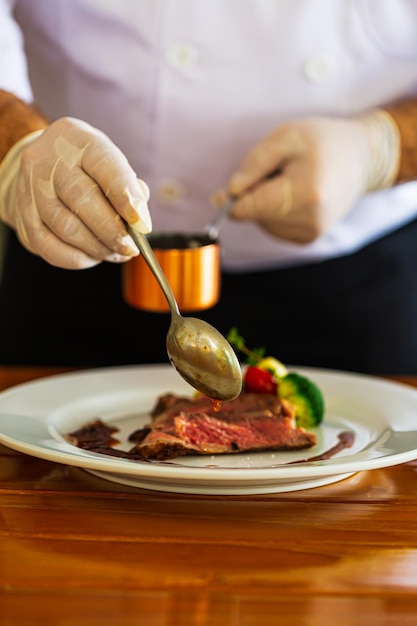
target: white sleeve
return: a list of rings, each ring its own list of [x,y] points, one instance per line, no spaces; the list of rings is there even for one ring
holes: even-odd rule
[[[28,75],[22,34],[12,15],[12,10],[13,2],[10,0],[0,0],[0,88],[13,93],[22,99],[28,102],[32,101],[33,97]]]
[[[359,5],[364,19],[363,24],[365,29],[372,39],[385,53],[401,59],[408,59],[413,62],[417,57],[417,0],[359,0]]]

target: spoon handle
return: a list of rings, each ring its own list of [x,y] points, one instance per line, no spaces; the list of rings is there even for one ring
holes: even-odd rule
[[[145,260],[160,286],[165,296],[170,308],[172,315],[180,315],[179,308],[172,290],[164,273],[158,261],[155,256],[151,246],[148,241],[145,235],[134,230],[132,226],[126,223],[126,228],[139,249]]]
[[[211,223],[206,226],[206,232],[208,236],[212,239],[217,239],[221,225],[228,216],[234,204],[236,199],[233,197],[228,200],[218,212],[215,218]]]
[[[242,194],[255,188],[261,183],[274,178],[282,174],[281,170],[277,169],[268,174],[261,180],[251,186],[239,195],[232,195],[219,210],[214,220],[205,227],[205,231],[210,239],[217,239],[221,226],[230,213],[235,203]]]

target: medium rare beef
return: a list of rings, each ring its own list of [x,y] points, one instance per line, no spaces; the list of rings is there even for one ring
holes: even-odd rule
[[[242,393],[238,398],[215,407],[209,398],[202,396],[194,399],[167,394],[160,397],[151,413],[152,421],[143,428],[131,434],[130,440],[136,444],[132,451],[138,458],[163,460],[183,455],[198,454],[218,454],[268,450],[292,450],[311,447],[316,443],[316,435],[296,426],[292,406],[275,395],[266,394]]]

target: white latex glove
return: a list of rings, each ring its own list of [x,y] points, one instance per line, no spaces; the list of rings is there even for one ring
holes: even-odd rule
[[[121,217],[143,233],[151,232],[152,225],[147,205],[149,190],[145,183],[139,180],[123,154],[104,133],[84,122],[73,118],[61,118],[42,131],[37,131],[23,138],[12,147],[0,165],[0,218],[15,230],[20,241],[31,252],[40,256],[53,265],[69,269],[81,269],[96,265],[102,261],[121,262],[137,255],[139,251],[124,227]]]
[[[251,220],[257,222],[274,236],[297,243],[311,242],[327,231],[332,225],[343,217],[363,194],[389,186],[394,182],[398,170],[400,157],[400,141],[398,129],[391,117],[385,111],[377,110],[368,115],[352,119],[314,118],[285,124],[278,128],[252,149],[245,157],[239,169],[230,180],[228,193],[238,197],[231,216],[240,220]]]

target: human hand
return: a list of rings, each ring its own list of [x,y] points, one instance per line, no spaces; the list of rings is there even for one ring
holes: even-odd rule
[[[127,221],[140,232],[146,233],[151,231],[152,225],[147,205],[149,190],[146,184],[137,178],[124,155],[105,134],[85,122],[72,118],[61,118],[42,131],[36,131],[13,146],[0,165],[0,218],[15,230],[20,241],[28,250],[56,266],[69,269],[81,269],[96,265],[102,261],[121,262],[137,255],[139,251],[125,228],[123,220]]]
[[[400,141],[396,125],[387,113],[377,110],[363,117],[346,119],[326,118],[312,118],[285,124],[279,127],[247,153],[239,169],[230,179],[228,193],[237,198],[230,217],[237,219],[255,221],[276,237],[302,244],[312,242],[326,232],[335,223],[344,217],[362,194],[386,187],[393,183],[399,166]]]

